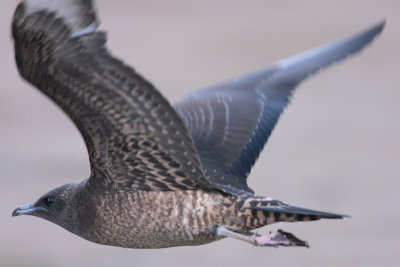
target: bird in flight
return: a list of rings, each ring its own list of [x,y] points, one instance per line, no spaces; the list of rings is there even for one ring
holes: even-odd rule
[[[83,136],[90,159],[90,177],[81,181],[65,184],[45,194],[33,203],[15,208],[12,216],[31,215],[48,220],[85,239],[101,244],[132,248],[159,248],[205,244],[227,237],[239,239],[257,246],[308,246],[308,243],[283,230],[263,235],[255,234],[252,230],[272,223],[306,221],[342,218],[346,215],[323,212],[290,205],[275,199],[256,195],[247,185],[247,177],[284,109],[288,104],[295,87],[310,75],[361,50],[382,31],[385,21],[347,38],[280,61],[265,69],[236,78],[196,92],[171,105],[153,85],[107,50],[105,33],[97,30],[99,23],[91,0],[23,0],[16,9],[12,24],[12,33],[15,44],[15,58],[21,76],[54,101],[73,121]]]

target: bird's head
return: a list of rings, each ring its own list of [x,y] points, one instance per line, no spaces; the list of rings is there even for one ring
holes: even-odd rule
[[[71,201],[76,193],[79,183],[71,183],[56,188],[45,194],[39,198],[36,202],[25,205],[18,207],[13,211],[12,216],[31,215],[39,217],[47,220],[57,224],[68,230],[72,231],[73,221],[76,216],[74,213],[74,209],[71,205]]]

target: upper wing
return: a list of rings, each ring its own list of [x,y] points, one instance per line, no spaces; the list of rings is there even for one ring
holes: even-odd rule
[[[280,115],[288,103],[294,89],[304,79],[322,69],[359,51],[374,39],[383,29],[385,22],[382,22],[362,32],[345,39],[311,50],[281,61],[265,70],[249,74],[191,94],[174,105],[189,131],[194,141],[202,163],[205,174],[212,182],[228,192],[240,190],[252,192],[247,185],[246,178],[264,146]]]
[[[132,69],[110,55],[105,46],[106,38],[104,33],[96,31],[98,25],[91,0],[25,0],[20,3],[15,12],[12,29],[15,42],[15,57],[20,72],[23,77],[38,88],[60,106],[79,128],[88,149],[91,167],[91,182],[114,187],[148,190],[162,190],[209,188],[208,182],[204,179],[197,154],[192,141],[184,125],[176,112],[155,88]]]

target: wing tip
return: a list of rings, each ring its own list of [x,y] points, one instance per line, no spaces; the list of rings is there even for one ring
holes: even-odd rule
[[[370,28],[374,28],[376,29],[378,33],[382,32],[386,24],[387,20],[386,16],[385,18],[380,19],[380,20],[373,24],[374,25]]]
[[[380,20],[373,24],[361,33],[361,35],[367,35],[371,36],[371,41],[382,32],[385,27],[387,18],[384,18]]]
[[[40,12],[54,13],[56,18],[61,18],[70,30],[70,38],[77,37],[95,32],[99,26],[99,22],[96,16],[96,9],[92,0],[19,0],[19,6],[24,6],[24,13],[22,18],[17,18],[21,21],[34,14]]]
[[[377,36],[382,32],[386,24],[386,17],[371,26],[364,29],[356,33],[341,39],[331,42],[325,44],[295,55],[284,59],[278,62],[272,68],[279,71],[280,75],[276,75],[274,79],[275,83],[286,83],[291,82],[296,85],[311,75],[335,63],[343,60],[362,51],[367,46],[372,43]]]

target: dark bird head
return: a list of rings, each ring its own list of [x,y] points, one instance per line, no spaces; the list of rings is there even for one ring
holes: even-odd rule
[[[74,201],[72,201],[75,197],[77,189],[80,183],[71,183],[56,188],[45,194],[36,201],[36,202],[18,207],[13,211],[12,216],[31,215],[39,217],[55,223],[68,230],[73,232],[74,220],[76,217],[74,210]]]

